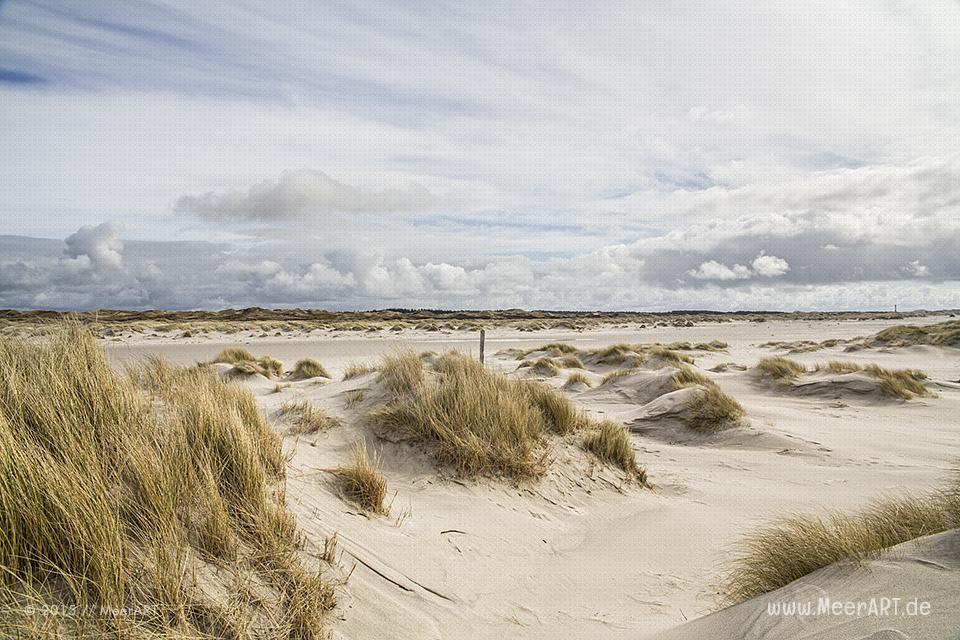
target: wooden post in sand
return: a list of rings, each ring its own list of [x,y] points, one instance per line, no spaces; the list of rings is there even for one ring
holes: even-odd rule
[[[480,333],[480,347],[479,358],[481,363],[485,362],[484,361],[485,341],[485,330],[481,328]]]

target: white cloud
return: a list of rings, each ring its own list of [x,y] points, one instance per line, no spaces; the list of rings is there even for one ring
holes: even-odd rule
[[[68,270],[99,269],[117,269],[121,267],[123,244],[118,238],[119,225],[111,222],[105,222],[95,226],[83,226],[65,239]]]
[[[770,255],[765,255],[761,254],[751,263],[754,271],[757,275],[765,277],[776,277],[784,274],[789,271],[790,267],[786,260]]]
[[[306,169],[284,173],[278,181],[265,180],[244,191],[232,191],[220,194],[209,192],[200,196],[182,196],[175,203],[174,210],[216,220],[256,220],[269,221],[312,218],[334,213],[383,213],[401,211],[423,211],[434,205],[434,197],[422,186],[413,182],[401,188],[370,189],[351,186],[337,181],[320,171]]]
[[[694,278],[704,280],[733,280],[750,278],[752,274],[749,268],[739,264],[735,264],[732,268],[712,260],[701,264],[697,269],[688,271],[689,275]]]
[[[744,280],[757,276],[771,278],[784,275],[791,268],[785,259],[762,253],[751,262],[752,269],[739,263],[729,267],[715,260],[711,260],[701,263],[699,267],[687,271],[688,275],[699,280],[714,280],[719,281]]]

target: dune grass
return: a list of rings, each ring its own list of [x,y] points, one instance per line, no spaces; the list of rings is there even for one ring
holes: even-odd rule
[[[656,357],[669,363],[675,366],[683,364],[692,364],[695,360],[688,355],[682,354],[661,345],[653,345],[644,351],[649,357]]]
[[[671,378],[675,390],[690,387],[698,388],[698,395],[691,405],[686,421],[687,427],[703,433],[716,433],[739,424],[746,412],[737,400],[722,391],[713,380],[688,366],[682,366]]]
[[[835,374],[843,374],[861,371],[864,367],[858,363],[847,361],[830,361],[824,364],[819,362],[815,367],[814,371],[826,371]]]
[[[960,347],[960,321],[955,320],[924,326],[906,325],[898,325],[881,331],[866,340],[869,345],[900,346],[907,346],[926,345]]]
[[[634,450],[633,450],[626,427],[622,424],[611,420],[602,420],[587,431],[583,441],[583,447],[602,460],[615,465],[634,476],[642,483],[646,484],[646,471],[637,464]]]
[[[910,399],[914,396],[927,396],[931,393],[921,381],[927,378],[924,372],[916,370],[891,370],[882,368],[874,364],[864,367],[863,371],[879,381],[881,393],[906,400]]]
[[[366,389],[354,389],[346,392],[346,400],[345,404],[346,408],[351,408],[365,400],[367,396],[368,390]]]
[[[151,637],[240,636],[255,614],[249,606],[231,606],[227,600],[239,596],[233,576],[250,570],[272,592],[267,633],[294,638],[314,638],[322,635],[322,613],[332,606],[332,589],[301,562],[299,534],[284,499],[285,463],[277,436],[268,427],[249,392],[221,380],[209,366],[175,367],[153,358],[124,375],[114,372],[88,332],[70,324],[52,331],[48,339],[34,343],[0,340],[0,607],[16,612],[18,603],[78,606],[76,616],[4,618],[5,631],[28,637],[47,634],[52,623],[61,637]],[[212,600],[188,578],[210,562],[220,567],[222,600]],[[139,605],[151,611],[139,617],[111,615],[108,610]]]
[[[591,380],[586,375],[586,374],[580,371],[575,371],[568,376],[563,386],[565,388],[569,388],[578,384],[585,384],[588,388],[592,386]]]
[[[831,361],[815,365],[815,371],[825,371],[835,374],[842,374],[862,372],[872,377],[878,381],[880,391],[885,395],[905,400],[918,396],[923,397],[931,395],[930,390],[921,382],[927,379],[927,374],[921,370],[909,369],[886,369],[875,364],[865,365],[848,361]]]
[[[628,377],[635,374],[640,370],[637,368],[626,368],[614,370],[604,375],[600,382],[600,386],[602,386],[613,383],[622,378]]]
[[[552,357],[542,357],[535,360],[522,362],[518,367],[529,369],[532,374],[544,377],[552,377],[558,375],[560,368]]]
[[[422,358],[416,353],[412,351],[403,351],[383,358],[379,369],[380,373],[378,379],[395,396],[407,395],[415,391],[422,383],[424,379],[424,363]]]
[[[779,383],[784,384],[790,384],[806,372],[806,367],[802,364],[798,362],[787,358],[777,356],[762,358],[758,363],[757,368],[763,375],[771,377]]]
[[[316,360],[311,358],[305,358],[297,361],[294,368],[293,373],[296,377],[307,379],[308,378],[316,378],[320,377],[327,378],[331,377],[323,365]]]
[[[539,383],[511,379],[487,370],[478,362],[462,354],[452,352],[437,358],[430,379],[424,379],[421,368],[417,385],[399,384],[403,392],[393,402],[374,412],[373,417],[383,426],[432,444],[437,463],[450,466],[463,475],[502,475],[518,478],[536,478],[546,470],[548,448],[546,438],[548,433],[569,433],[579,428],[585,419],[561,394]],[[409,358],[405,364],[395,366],[402,371],[413,366]]]
[[[750,534],[743,543],[743,552],[735,561],[722,592],[729,603],[740,602],[777,589],[820,568],[844,560],[859,561],[872,557],[880,550],[917,538],[960,527],[960,488],[954,487],[925,496],[890,498],[878,501],[854,514],[832,513],[825,516],[795,515],[774,522]]]
[[[292,421],[292,425],[286,432],[290,435],[310,435],[339,426],[342,422],[337,418],[329,415],[322,409],[306,401],[288,401],[283,403],[278,412],[278,416]]]
[[[364,375],[375,372],[378,370],[376,366],[362,363],[350,363],[347,367],[343,375],[343,380],[347,380]]]
[[[265,356],[258,358],[254,356],[245,348],[233,347],[222,350],[212,362],[232,364],[234,374],[252,375],[257,374],[270,378],[276,378],[283,375],[283,366],[281,362],[269,356]]]
[[[338,477],[344,494],[364,510],[380,514],[386,514],[387,510],[384,505],[387,489],[386,480],[380,471],[381,463],[381,456],[376,452],[371,456],[368,452],[364,441],[358,441],[352,448],[352,463],[347,466],[336,467],[330,471]]]

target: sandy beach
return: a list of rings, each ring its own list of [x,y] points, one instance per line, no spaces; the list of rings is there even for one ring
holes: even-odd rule
[[[926,372],[933,395],[902,402],[835,383],[802,392],[788,391],[758,381],[753,368],[762,357],[785,354],[788,350],[761,345],[771,342],[853,340],[898,324],[889,320],[839,321],[769,321],[674,327],[524,333],[496,328],[486,332],[486,366],[512,377],[527,377],[514,356],[497,352],[560,342],[584,349],[622,343],[726,342],[722,351],[690,351],[696,367],[747,410],[744,425],[712,436],[690,435],[665,420],[649,420],[650,407],[616,380],[589,388],[561,391],[591,416],[612,418],[627,424],[637,460],[646,468],[651,488],[636,486],[567,443],[559,443],[547,474],[537,482],[461,478],[439,471],[422,446],[383,439],[368,423],[369,403],[347,401],[359,389],[376,390],[376,372],[340,380],[349,363],[371,363],[397,350],[479,352],[475,332],[283,335],[279,337],[211,336],[192,341],[159,337],[113,338],[103,342],[109,358],[119,365],[155,355],[182,364],[211,360],[223,347],[244,346],[256,356],[271,355],[290,368],[295,360],[314,357],[328,369],[332,379],[274,381],[255,374],[242,381],[269,417],[286,402],[306,400],[342,420],[341,426],[317,434],[284,438],[289,459],[288,502],[312,547],[336,533],[349,580],[340,590],[333,635],[342,638],[530,638],[791,637],[805,622],[781,618],[767,625],[766,601],[748,602],[719,613],[718,591],[743,535],[770,519],[796,513],[817,514],[854,510],[884,495],[912,495],[944,485],[954,477],[960,457],[960,349],[942,347],[871,348],[844,353],[843,345],[788,355],[807,366],[834,359]],[[818,617],[809,637],[864,638],[878,630],[901,628],[911,638],[956,622],[957,564],[930,571],[923,564],[880,561],[879,571],[863,565],[805,579],[840,596],[888,595],[885,588],[930,596],[937,611],[923,619]],[[388,484],[389,516],[370,516],[344,500],[325,470],[346,462],[351,444],[359,439],[383,455],[383,472]],[[540,378],[557,389],[565,382],[562,374]],[[950,318],[931,316],[913,324],[941,323]],[[712,372],[721,363],[739,365]]]

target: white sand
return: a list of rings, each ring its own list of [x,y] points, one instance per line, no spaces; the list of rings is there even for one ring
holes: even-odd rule
[[[749,426],[716,438],[685,438],[675,429],[642,428],[631,436],[637,456],[658,489],[620,488],[617,472],[591,467],[588,456],[573,447],[561,447],[549,474],[536,486],[519,488],[505,482],[463,482],[439,478],[429,458],[419,449],[378,440],[360,418],[364,407],[345,408],[344,391],[372,385],[375,374],[343,382],[297,382],[275,394],[273,381],[249,381],[263,408],[272,413],[284,400],[307,399],[346,419],[342,428],[285,442],[291,453],[288,498],[313,549],[337,531],[345,567],[357,567],[340,593],[333,634],[345,638],[631,638],[655,635],[706,615],[693,626],[674,629],[669,637],[792,637],[806,622],[767,619],[764,598],[716,614],[716,587],[739,539],[753,527],[785,513],[855,508],[885,494],[924,491],[947,483],[960,458],[960,384],[960,349],[917,347],[890,351],[868,350],[845,354],[839,348],[789,356],[806,363],[840,359],[927,371],[938,396],[894,403],[872,395],[783,393],[757,383],[750,370],[708,374],[747,409]],[[488,331],[487,352],[564,341],[580,346],[603,346],[618,342],[727,341],[728,352],[694,354],[701,371],[725,361],[750,366],[773,351],[757,346],[771,340],[847,338],[872,334],[897,322],[769,321],[618,331],[520,333],[503,330]],[[337,379],[350,361],[369,361],[402,345],[421,350],[459,349],[477,353],[476,334],[411,332],[253,339],[206,338],[187,345],[163,338],[106,342],[107,353],[118,362],[154,353],[182,363],[209,359],[226,345],[243,344],[256,354],[281,358],[289,370],[301,356],[319,359]],[[938,572],[919,560],[907,561],[879,560],[875,570],[828,567],[807,578],[840,599],[876,595],[931,595],[935,609],[925,621],[873,617],[853,623],[843,618],[818,620],[809,637],[863,638],[878,630],[899,628],[911,637],[938,637],[938,630],[960,626],[956,564]],[[351,443],[362,437],[383,453],[392,504],[390,517],[366,517],[344,502],[321,469],[347,462]],[[594,390],[570,395],[588,411],[633,423],[644,409],[628,397]],[[517,362],[489,357],[490,365],[510,371]],[[937,563],[941,548],[915,551]],[[911,319],[912,323],[938,322],[946,318]]]

